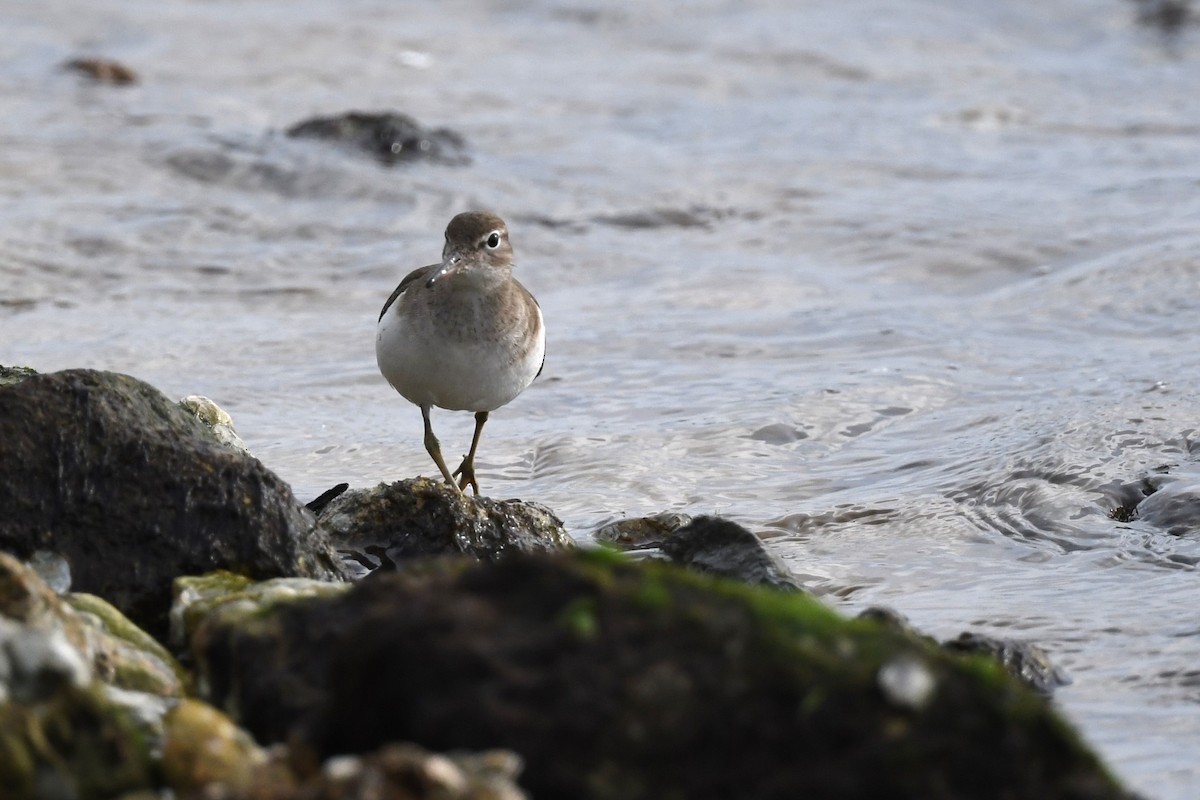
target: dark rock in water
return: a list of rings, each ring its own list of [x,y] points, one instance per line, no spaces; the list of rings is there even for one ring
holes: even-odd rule
[[[805,591],[804,587],[778,558],[768,550],[761,540],[749,530],[733,522],[716,517],[704,516],[695,519],[679,514],[662,514],[651,517],[620,521],[603,527],[595,534],[598,540],[626,549],[655,547],[676,563],[689,568],[753,584],[759,584],[785,591]]]
[[[1200,482],[1194,482],[1184,479],[1174,479],[1160,483],[1158,489],[1142,500],[1135,508],[1134,518],[1142,522],[1159,528],[1172,535],[1181,536],[1200,532]]]
[[[693,519],[690,515],[676,512],[665,512],[643,517],[621,519],[603,526],[594,533],[595,540],[625,550],[659,548],[665,539],[683,527],[691,523]]]
[[[1034,643],[1019,640],[1000,638],[975,632],[963,632],[955,639],[946,641],[943,646],[950,651],[973,653],[985,653],[994,657],[1011,673],[1033,689],[1045,695],[1051,695],[1056,688],[1070,683],[1070,679],[1060,670],[1052,664],[1047,654]]]
[[[761,540],[746,528],[727,520],[703,515],[665,539],[660,546],[661,550],[675,562],[694,569],[786,591],[804,591],[804,587],[775,555],[769,552]]]
[[[351,570],[362,574],[378,568],[395,569],[401,562],[423,557],[464,554],[490,561],[513,552],[553,551],[574,547],[561,522],[548,508],[532,502],[469,497],[450,488],[446,483],[425,478],[416,478],[343,493],[328,503],[318,516],[318,525],[345,557]]]
[[[77,58],[68,61],[64,64],[64,68],[77,72],[97,82],[121,86],[136,84],[139,80],[135,72],[121,63],[110,59],[100,58]]]
[[[26,559],[36,550],[56,551],[69,561],[74,589],[99,595],[161,640],[166,634],[172,581],[176,576],[225,568],[259,579],[294,575],[336,580],[345,578],[339,560],[287,485],[255,459],[220,444],[202,423],[150,386],[129,376],[84,369],[34,376],[0,389],[0,548]]]
[[[1034,643],[1020,640],[999,638],[976,632],[963,632],[956,639],[948,640],[941,645],[945,650],[956,653],[986,654],[992,657],[1011,674],[1029,687],[1048,697],[1057,687],[1070,684],[1070,679],[1060,670],[1052,664],[1047,654]],[[912,626],[906,617],[893,609],[881,606],[872,606],[859,613],[858,619],[871,620],[908,635],[921,638],[932,644],[937,644],[935,639]]]
[[[660,208],[595,217],[593,222],[631,229],[652,229],[672,227],[689,228],[710,228],[716,222],[733,214],[730,210],[698,206],[685,209]]]
[[[1192,7],[1191,0],[1134,0],[1137,7],[1136,18],[1142,24],[1157,28],[1165,34],[1176,34],[1187,25],[1194,21],[1196,15]]]
[[[872,606],[863,610],[857,615],[857,619],[868,620],[909,636],[922,639],[932,644],[937,644],[936,640],[913,626],[906,616],[887,606]]]
[[[264,743],[286,737],[320,757],[372,751],[388,742],[414,742],[429,748],[511,749],[527,761],[522,783],[533,796],[633,800],[670,797],[1008,798],[1114,798],[1126,796],[1046,701],[985,659],[965,659],[872,622],[842,619],[811,597],[711,579],[658,561],[632,562],[604,550],[554,554],[516,554],[491,565],[463,559],[428,561],[414,569],[372,575],[343,594],[280,604],[237,625],[202,624],[193,640],[197,656],[226,678],[211,687],[212,701],[230,710]],[[260,713],[286,709],[291,714],[265,718]]]
[[[287,136],[295,138],[312,138],[337,142],[368,153],[387,164],[422,161],[452,165],[463,165],[469,163],[465,141],[460,134],[445,128],[428,129],[422,126],[409,116],[396,113],[373,113],[350,112],[334,116],[314,118],[297,123],[286,131]]]

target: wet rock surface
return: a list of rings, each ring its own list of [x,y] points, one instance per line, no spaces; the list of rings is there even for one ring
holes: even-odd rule
[[[329,141],[372,156],[385,164],[393,164],[423,161],[448,165],[463,165],[469,163],[465,141],[460,134],[445,128],[426,128],[407,115],[391,112],[370,113],[360,112],[349,112],[341,114],[304,120],[287,129],[286,135],[295,138],[308,138]]]
[[[160,639],[166,634],[171,581],[177,576],[224,567],[257,578],[297,575],[337,580],[344,575],[338,559],[286,485],[257,460],[221,445],[201,423],[149,385],[125,375],[85,370],[36,375],[0,388],[0,549],[27,559],[36,549],[56,552],[69,561],[74,589],[99,595]]]
[[[283,738],[306,743],[322,756],[371,751],[388,742],[414,741],[428,747],[507,748],[528,762],[523,783],[533,796],[594,798],[686,796],[993,797],[1121,797],[1121,792],[1039,696],[1020,685],[988,659],[954,657],[925,642],[871,622],[845,621],[809,597],[719,581],[657,562],[632,563],[612,554],[515,555],[492,565],[459,559],[430,562],[420,569],[374,574],[342,595],[278,605],[245,625],[202,624],[192,640],[199,660],[230,679],[210,697],[265,742]]]
[[[318,515],[318,525],[343,555],[349,568],[358,576],[376,569],[393,570],[404,562],[423,557],[461,554],[492,561],[511,553],[555,551],[574,547],[560,520],[548,508],[532,502],[470,497],[455,491],[442,482],[421,477],[342,493],[326,504]]]

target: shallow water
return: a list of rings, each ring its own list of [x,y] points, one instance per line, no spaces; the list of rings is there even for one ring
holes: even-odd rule
[[[343,3],[9,3],[0,84],[0,364],[26,363],[44,371],[81,366],[129,371],[175,396],[200,392],[222,403],[253,450],[307,499],[342,479],[361,486],[434,470],[420,444],[420,415],[382,382],[373,360],[377,310],[406,269],[437,259],[444,222],[464,207],[490,206],[509,220],[521,278],[539,297],[549,326],[549,358],[541,380],[488,423],[478,473],[487,494],[537,499],[558,511],[578,540],[617,517],[669,510],[726,514],[761,532],[798,573],[848,611],[885,602],[940,637],[971,628],[1037,640],[1075,680],[1056,699],[1125,781],[1152,798],[1194,798],[1200,785],[1200,589],[1200,404],[1195,380],[1200,310],[1200,32],[1192,24],[1170,33],[1138,20],[1149,4],[1118,0],[1035,2],[693,3],[610,7],[567,2]],[[302,118],[356,109],[402,111],[468,138],[471,165],[391,167],[279,132]],[[114,57],[141,73],[135,88],[93,86],[57,66],[81,53]],[[449,454],[468,445],[471,415],[437,412],[433,422]],[[1141,516],[1121,524],[1108,513],[1138,498],[1161,486]]]

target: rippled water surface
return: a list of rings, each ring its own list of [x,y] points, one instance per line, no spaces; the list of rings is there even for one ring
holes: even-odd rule
[[[888,603],[939,637],[971,628],[1039,641],[1074,680],[1056,698],[1127,783],[1153,798],[1193,798],[1200,792],[1200,449],[1197,350],[1200,345],[1200,25],[1166,29],[1146,17],[1156,4],[1117,0],[623,4],[528,2],[60,2],[5,5],[0,89],[0,364],[26,363],[43,371],[82,366],[129,371],[173,395],[208,394],[228,409],[251,448],[307,498],[344,479],[358,486],[434,471],[420,443],[420,415],[382,382],[373,363],[374,322],[383,301],[406,270],[438,258],[445,221],[463,208],[490,207],[508,219],[523,281],[539,296],[549,327],[549,357],[541,380],[488,424],[478,469],[486,493],[540,500],[557,511],[580,541],[609,520],[667,510],[726,514],[761,532],[798,573],[845,610]],[[470,166],[385,165],[280,132],[302,118],[353,110],[398,110],[467,138]],[[135,87],[96,86],[58,67],[78,54],[115,57],[141,74]],[[448,453],[467,447],[471,415],[436,412],[434,422]]]

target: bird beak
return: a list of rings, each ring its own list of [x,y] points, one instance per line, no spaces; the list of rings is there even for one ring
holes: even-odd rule
[[[452,275],[458,272],[461,268],[463,261],[462,256],[457,253],[451,252],[444,254],[442,265],[430,276],[426,282],[426,287],[432,287],[434,283]]]

